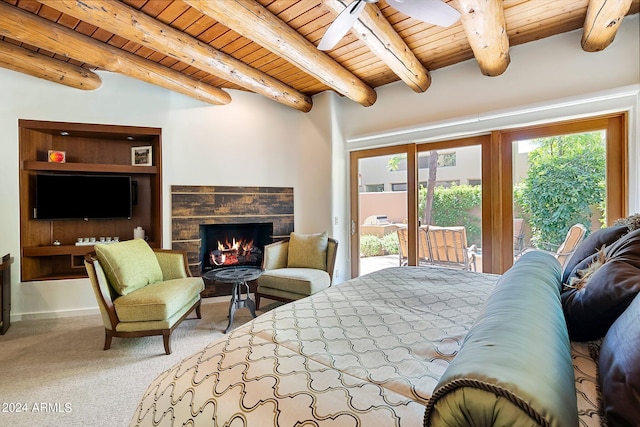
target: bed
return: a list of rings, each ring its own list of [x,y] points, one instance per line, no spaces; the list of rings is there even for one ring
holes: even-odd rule
[[[504,276],[433,267],[392,267],[350,280],[304,299],[278,307],[240,327],[166,371],[151,383],[136,410],[130,425],[295,426],[418,426],[432,423],[427,416],[438,412],[432,401],[434,391],[455,399],[458,392],[472,393],[478,390],[461,390],[455,379],[441,385],[443,373],[451,371],[453,359],[465,361],[460,348],[472,328],[482,329],[477,320],[483,316],[487,302]],[[571,357],[565,329],[558,340],[561,356],[568,361],[571,378],[569,404],[581,406],[580,425],[599,425],[595,380],[595,364],[586,346],[576,347]],[[544,425],[577,425],[577,417],[560,417]],[[549,395],[550,405],[561,405],[567,393],[562,396]],[[524,402],[524,409],[536,411],[537,396],[533,402]],[[517,301],[507,303],[518,317]],[[559,264],[551,274],[556,281],[560,274]],[[484,362],[471,357],[472,362],[484,369]],[[492,383],[489,393],[505,385]],[[567,411],[559,406],[542,412]],[[507,344],[515,339],[507,332],[504,340]],[[561,368],[552,376],[568,376]],[[528,255],[535,262],[542,262],[534,255]],[[550,300],[559,299],[555,290]],[[552,367],[561,363],[551,359]],[[532,358],[540,358],[533,349]]]

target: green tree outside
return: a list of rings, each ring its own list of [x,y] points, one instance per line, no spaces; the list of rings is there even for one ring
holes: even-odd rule
[[[569,228],[574,224],[581,223],[589,230],[594,206],[603,214],[606,193],[605,158],[605,145],[601,131],[581,134],[557,136],[532,140],[537,147],[529,153],[529,168],[526,178],[514,189],[514,200],[522,208],[532,229],[532,244],[537,245],[547,242],[557,245],[563,241]]]

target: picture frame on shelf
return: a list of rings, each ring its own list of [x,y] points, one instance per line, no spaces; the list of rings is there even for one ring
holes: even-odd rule
[[[131,147],[131,161],[133,166],[153,166],[152,146],[140,146],[136,147]]]

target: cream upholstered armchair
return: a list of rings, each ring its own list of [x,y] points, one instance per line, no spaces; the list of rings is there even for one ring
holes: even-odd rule
[[[187,265],[185,252],[153,249],[141,238],[117,243],[95,246],[95,251],[84,256],[85,266],[95,294],[105,327],[105,350],[110,349],[112,337],[137,337],[155,335],[163,335],[165,354],[171,354],[170,336],[175,327],[195,309],[197,318],[201,318],[200,307],[204,283],[202,277],[191,277]]]
[[[331,286],[336,257],[338,242],[334,239],[328,237],[327,233],[303,234],[292,232],[289,239],[276,242],[265,246],[263,264],[263,273],[257,280],[258,286],[255,294],[256,308],[260,308],[260,300],[262,296],[272,300],[288,302],[306,297]]]

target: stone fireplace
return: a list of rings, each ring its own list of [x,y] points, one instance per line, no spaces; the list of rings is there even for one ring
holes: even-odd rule
[[[294,206],[293,187],[241,187],[219,186],[171,186],[172,249],[186,251],[190,271],[193,276],[199,276],[212,269],[213,265],[206,265],[202,253],[211,253],[208,248],[202,248],[201,227],[236,227],[242,229],[245,225],[268,224],[270,232],[265,242],[256,242],[254,236],[248,236],[260,249],[265,244],[285,238],[294,230]],[[216,296],[231,295],[231,286],[205,280],[206,288],[202,296]],[[243,251],[242,256],[257,256],[255,251],[246,255]],[[233,246],[233,235],[228,242]],[[233,249],[230,256],[235,256]],[[255,284],[251,288],[255,291]]]

